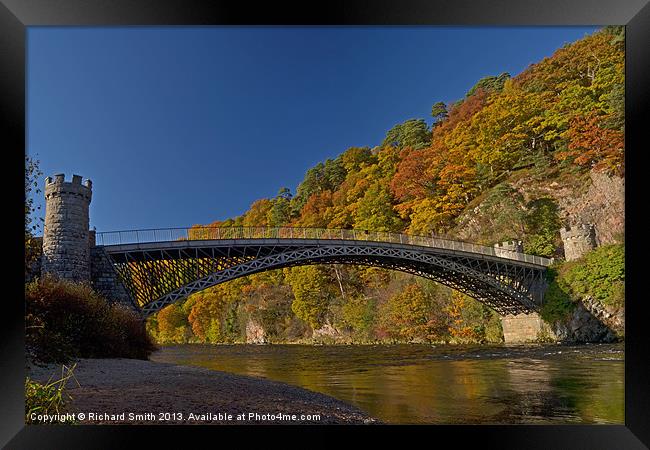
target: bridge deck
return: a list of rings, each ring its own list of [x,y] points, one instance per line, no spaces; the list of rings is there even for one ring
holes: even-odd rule
[[[120,231],[97,233],[96,240],[98,245],[110,247],[117,252],[119,246],[124,250],[147,249],[160,248],[161,244],[167,247],[196,247],[208,245],[217,245],[217,241],[221,241],[224,246],[245,245],[247,241],[255,245],[314,245],[326,241],[331,244],[335,243],[352,245],[356,242],[390,244],[397,246],[412,246],[423,247],[467,254],[478,254],[496,258],[503,258],[527,264],[546,267],[553,261],[543,257],[512,251],[507,249],[430,236],[418,236],[389,232],[378,232],[359,230],[328,229],[285,227],[272,228],[264,227],[192,227]]]

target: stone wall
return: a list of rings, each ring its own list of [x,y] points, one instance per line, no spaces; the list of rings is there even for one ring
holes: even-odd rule
[[[550,329],[536,312],[530,314],[508,315],[501,317],[504,340],[505,344],[512,344],[532,342],[536,342],[543,339],[550,334]]]
[[[92,183],[88,179],[83,186],[81,176],[73,175],[71,182],[66,182],[62,173],[51,177],[46,177],[45,186],[46,210],[44,228],[42,269],[43,273],[50,273],[60,278],[75,281],[88,281],[90,277],[89,222],[89,206],[92,195]]]
[[[494,245],[496,257],[497,256],[509,257],[513,252],[523,253],[524,249],[523,248],[523,241],[505,241],[495,244]]]
[[[135,306],[125,287],[120,280],[107,254],[103,247],[93,247],[90,249],[91,259],[91,283],[94,289],[110,301],[119,303],[129,307],[135,309]]]

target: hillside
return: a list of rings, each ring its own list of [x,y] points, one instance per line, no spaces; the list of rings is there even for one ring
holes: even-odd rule
[[[209,224],[217,226],[293,226],[361,229],[439,235],[487,244],[513,239],[522,240],[526,253],[563,259],[560,226],[576,223],[594,223],[598,245],[622,245],[624,233],[624,42],[622,27],[608,27],[564,47],[514,77],[506,73],[480,80],[454,104],[434,103],[431,113],[435,122],[430,128],[423,119],[409,119],[387,131],[385,139],[375,147],[353,147],[309,169],[295,192],[281,187],[276,197],[256,200],[242,216]],[[500,320],[494,312],[474,300],[435,283],[404,274],[372,268],[347,266],[306,266],[259,274],[220,285],[192,296],[182,304],[168,306],[147,324],[159,342],[323,341],[350,342],[398,341],[403,342],[499,342],[502,338]],[[554,318],[560,320],[572,311],[583,292],[571,291],[572,278],[564,288],[571,298]]]

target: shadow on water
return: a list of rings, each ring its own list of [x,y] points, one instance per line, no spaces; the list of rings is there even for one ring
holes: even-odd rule
[[[274,345],[268,346],[236,345],[184,345],[163,347],[151,360],[206,367],[212,369],[281,381],[330,395],[357,406],[386,423],[557,423],[623,423],[624,380],[623,343],[579,346],[553,345],[519,346],[453,346],[405,345],[339,346]]]

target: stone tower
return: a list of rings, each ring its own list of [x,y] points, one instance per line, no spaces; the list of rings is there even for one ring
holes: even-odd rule
[[[575,260],[583,256],[583,255],[596,247],[595,229],[593,224],[578,224],[580,225],[566,226],[560,229],[560,234],[563,242],[565,257],[565,261],[570,261]]]
[[[76,281],[90,281],[89,210],[92,194],[92,181],[87,179],[82,186],[82,177],[74,174],[71,182],[66,182],[63,174],[58,174],[53,177],[47,177],[45,183],[45,194],[46,202],[43,241],[43,259],[42,272],[52,274],[61,278]]]

